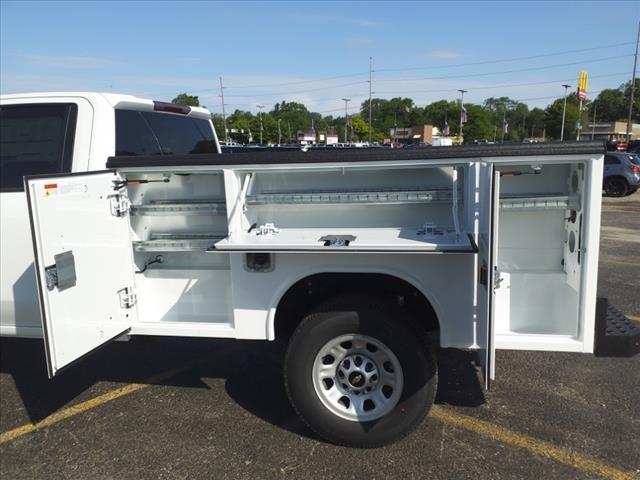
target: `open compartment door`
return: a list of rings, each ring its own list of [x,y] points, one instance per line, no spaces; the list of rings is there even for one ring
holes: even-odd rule
[[[480,345],[480,359],[484,372],[485,388],[489,388],[491,382],[495,377],[495,295],[496,283],[500,281],[497,267],[500,173],[494,170],[493,165],[488,163],[481,163],[478,168],[479,180],[476,185],[479,190],[478,219],[478,266],[479,270],[477,292],[477,329]]]
[[[136,318],[133,261],[129,232],[128,201],[122,179],[113,171],[92,173],[28,178],[24,182],[28,200],[48,373],[50,378],[66,367],[97,348],[127,332]]]

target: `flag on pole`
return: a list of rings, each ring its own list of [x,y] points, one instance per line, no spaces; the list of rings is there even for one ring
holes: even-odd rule
[[[461,114],[461,118],[460,120],[462,124],[464,124],[468,122],[468,116],[466,108],[463,105],[462,107]]]
[[[450,128],[448,123],[446,119],[445,122],[443,132],[444,137],[445,136],[449,136],[450,132]]]
[[[509,121],[505,120],[503,122],[503,133],[506,134],[508,133],[508,122]]]

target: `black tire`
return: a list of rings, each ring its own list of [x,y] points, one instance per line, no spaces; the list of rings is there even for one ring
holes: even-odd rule
[[[346,296],[324,303],[300,323],[289,343],[285,361],[285,382],[289,398],[294,408],[303,421],[320,436],[335,444],[361,448],[379,447],[396,441],[413,431],[427,415],[435,398],[437,383],[437,368],[435,351],[426,332],[419,326],[408,312],[392,303],[367,296]],[[333,412],[323,404],[315,390],[313,380],[313,365],[319,351],[332,339],[349,334],[364,335],[380,342],[395,355],[402,369],[403,387],[397,404],[386,415],[371,421],[355,421],[342,418]]]
[[[612,197],[621,197],[626,195],[629,189],[628,183],[622,178],[617,177],[613,177],[606,180],[604,187],[606,195]]]

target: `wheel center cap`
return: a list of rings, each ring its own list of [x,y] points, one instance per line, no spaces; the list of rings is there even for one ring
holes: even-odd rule
[[[363,386],[365,382],[365,378],[363,374],[359,372],[353,372],[348,376],[350,384],[354,387],[359,388]]]

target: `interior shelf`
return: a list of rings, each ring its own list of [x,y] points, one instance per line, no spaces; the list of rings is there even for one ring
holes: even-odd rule
[[[185,200],[178,199],[170,200],[155,200],[151,201],[147,204],[131,206],[131,215],[226,215],[226,209],[225,200],[220,198],[214,199],[205,199],[195,200],[191,199]]]
[[[476,252],[477,248],[471,237],[465,233],[458,235],[451,232],[440,234],[423,234],[419,228],[404,228],[284,228],[271,235],[259,235],[245,233],[227,238],[217,243],[208,251],[223,250],[246,251],[308,251],[332,253],[337,252],[353,253],[358,252],[414,252],[419,253]],[[334,237],[349,238],[348,242],[331,243],[327,240]]]
[[[525,195],[505,195],[500,197],[500,208],[504,210],[536,210],[579,209],[579,200],[577,197],[564,195],[535,196]]]
[[[158,233],[152,233],[150,239],[145,241],[133,241],[133,247],[136,252],[171,252],[194,251],[205,251],[217,242],[225,238],[227,235],[206,233],[198,234],[180,234]]]
[[[366,203],[418,203],[429,202],[434,203],[443,202],[451,202],[453,197],[452,188],[441,188],[423,189],[417,187],[413,188],[392,188],[356,190],[352,189],[346,190],[309,190],[297,192],[270,191],[246,195],[246,205],[287,204],[343,204]]]

